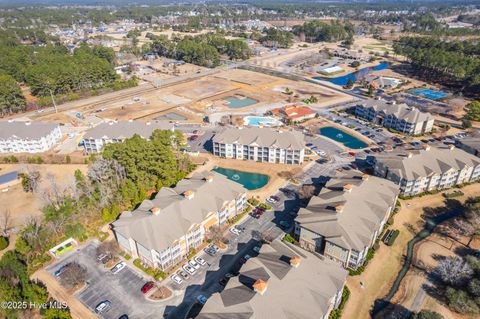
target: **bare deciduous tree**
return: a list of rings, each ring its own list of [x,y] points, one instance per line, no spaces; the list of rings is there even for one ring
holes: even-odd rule
[[[75,287],[84,283],[85,283],[87,276],[87,271],[85,267],[76,262],[71,262],[73,263],[67,264],[65,269],[61,275],[61,279],[63,284],[70,287]]]
[[[442,260],[441,260],[435,271],[436,274],[440,277],[442,281],[448,284],[455,286],[461,285],[465,279],[470,277],[473,273],[473,271],[466,261],[459,257],[448,257]]]
[[[13,227],[12,222],[12,215],[10,210],[7,209],[3,211],[1,216],[0,217],[0,231],[3,237],[8,237],[9,235],[10,229],[11,231]]]
[[[211,226],[208,232],[208,237],[212,242],[217,243],[221,242],[223,238],[223,230],[218,226]]]
[[[300,199],[308,199],[312,197],[314,195],[315,191],[315,186],[313,185],[303,185],[300,189],[298,194],[299,194]]]
[[[111,241],[107,241],[103,242],[98,246],[96,250],[97,256],[103,254],[111,256],[115,255],[120,252],[120,247],[119,247],[117,242],[113,240]]]

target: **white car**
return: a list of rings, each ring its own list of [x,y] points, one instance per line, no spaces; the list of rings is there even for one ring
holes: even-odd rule
[[[198,268],[199,270],[200,266],[196,261],[192,259],[193,260],[189,260],[188,263],[190,266],[197,270]]]
[[[111,308],[111,302],[108,300],[104,300],[106,301],[103,301],[96,306],[95,311],[98,315],[99,314],[103,313],[107,311]]]
[[[191,275],[193,275],[196,271],[197,270],[188,264],[184,264],[182,267],[185,271]]]
[[[203,258],[199,257],[194,257],[194,259],[198,264],[202,265],[202,266],[206,264],[206,262]]]
[[[317,154],[321,156],[326,156],[326,153],[323,151],[318,151]]]
[[[118,273],[126,267],[126,263],[122,261],[123,262],[121,262],[117,264],[113,267],[112,266],[111,271],[113,274],[117,274]]]
[[[239,236],[241,232],[236,228],[235,227],[231,227],[229,230],[230,232],[238,236],[238,234]]]
[[[180,284],[184,281],[176,274],[175,274],[171,276],[171,280],[177,284]]]
[[[274,203],[273,204],[278,202],[278,197],[274,196],[271,196],[267,198],[266,201],[270,203]]]

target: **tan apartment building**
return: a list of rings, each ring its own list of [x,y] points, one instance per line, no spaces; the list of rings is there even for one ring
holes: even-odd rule
[[[340,263],[346,268],[356,269],[364,263],[368,251],[382,231],[385,224],[395,206],[399,191],[399,187],[392,182],[378,177],[366,175],[359,172],[352,171],[337,176],[329,180],[317,196],[312,197],[306,208],[301,208],[295,221],[295,235],[298,239],[301,246],[307,250],[314,251]]]
[[[369,156],[367,158],[367,162],[371,163],[374,167],[374,174],[392,181],[400,186],[401,195],[408,196],[413,196],[428,191],[446,189],[459,184],[476,181],[480,179],[480,159],[474,155],[466,152],[452,145],[435,147],[424,144],[421,150],[398,151]]]
[[[242,318],[249,319],[293,319],[328,318],[332,310],[339,306],[347,275],[346,270],[336,263],[309,252],[302,251],[280,241],[274,241],[270,244],[263,244],[258,255],[251,258],[243,265],[238,276],[231,278],[223,290],[214,294],[209,298],[196,319]]]
[[[166,270],[177,264],[186,257],[190,249],[199,247],[202,243],[211,227],[223,225],[230,219],[243,211],[246,203],[246,189],[240,184],[228,179],[223,175],[213,172],[196,174],[190,178],[181,180],[174,188],[162,187],[153,200],[144,200],[136,210],[122,213],[119,219],[112,223],[112,228],[120,247],[136,258],[140,258],[151,266]]]

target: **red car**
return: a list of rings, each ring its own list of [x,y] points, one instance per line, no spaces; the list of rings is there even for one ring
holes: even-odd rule
[[[257,208],[255,210],[254,208],[254,213],[258,215],[263,215],[264,211],[263,209]]]
[[[192,135],[191,137],[190,135],[190,140],[195,140],[199,138],[199,136],[197,135]]]
[[[152,283],[151,281],[144,284],[145,285],[141,288],[141,292],[144,294],[145,294],[151,290],[154,286],[155,285],[153,281]]]
[[[356,153],[352,152],[347,153],[352,156],[356,156]]]

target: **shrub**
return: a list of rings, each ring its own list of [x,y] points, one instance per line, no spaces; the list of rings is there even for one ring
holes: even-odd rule
[[[140,269],[144,272],[152,277],[156,280],[164,279],[166,277],[166,273],[158,269],[150,267],[146,266],[148,267],[143,266],[142,263],[141,259],[138,258],[133,261],[134,265]]]
[[[394,217],[392,216],[390,216],[387,221],[388,226],[389,225],[393,225],[394,221]]]
[[[283,238],[283,240],[290,243],[295,244],[296,242],[295,238],[293,238],[290,234],[286,234]]]
[[[248,199],[248,204],[249,202],[252,206],[256,206],[260,204],[260,203],[257,199],[253,198],[249,198],[251,199]]]
[[[421,310],[421,311],[414,315],[413,318],[414,319],[443,319],[444,317],[440,314],[436,312],[427,310]]]
[[[0,237],[0,251],[6,249],[8,247],[9,243],[9,242],[8,238],[1,236]]]
[[[342,297],[341,302],[337,309],[332,310],[329,316],[329,319],[340,319],[344,308],[347,301],[348,301],[350,294],[350,292],[347,286],[345,286],[343,291],[342,293]]]
[[[272,209],[272,207],[264,203],[261,203],[257,206],[262,209],[267,210],[267,211]]]

